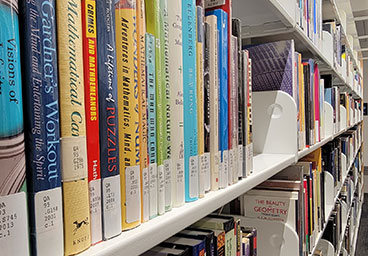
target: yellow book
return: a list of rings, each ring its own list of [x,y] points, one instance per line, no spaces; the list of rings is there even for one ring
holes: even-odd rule
[[[118,92],[119,124],[120,170],[121,184],[122,230],[130,229],[139,225],[141,221],[141,197],[140,174],[140,157],[139,118],[138,59],[137,46],[136,13],[136,4],[135,0],[129,1],[121,0],[115,4],[115,13],[116,45]]]
[[[142,194],[141,198],[142,202],[142,215],[141,219],[143,223],[144,222],[149,220],[149,186],[148,163],[148,152],[147,145],[148,147],[147,134],[147,95],[146,78],[145,43],[146,24],[145,15],[145,0],[137,0],[137,21],[138,59],[138,72],[139,80],[138,78],[139,101],[139,106],[140,140],[140,161],[141,183],[141,188]]]
[[[91,243],[89,201],[88,192],[86,139],[84,95],[82,36],[81,5],[81,0],[56,0],[57,21],[58,29],[57,33],[58,45],[58,55],[60,99],[60,119],[62,167],[64,218],[64,237],[65,255],[71,255],[76,254],[88,248]]]

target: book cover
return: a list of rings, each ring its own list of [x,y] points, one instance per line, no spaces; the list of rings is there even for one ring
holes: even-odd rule
[[[176,234],[177,236],[181,236],[190,238],[194,238],[205,239],[206,256],[207,255],[214,255],[215,246],[214,241],[214,232],[210,230],[203,230],[192,228],[188,228],[184,230],[183,230]]]
[[[196,37],[196,6],[194,0],[182,0],[182,22],[183,30],[182,34],[183,42],[183,89],[184,111],[184,152],[185,184],[185,202],[196,201],[199,195],[199,177],[198,154],[198,137],[197,114],[197,95],[196,88],[197,84],[196,79],[196,41],[194,40]]]
[[[219,162],[220,160],[219,143],[219,88],[218,71],[219,73],[218,64],[218,40],[217,17],[214,15],[210,15],[205,17],[206,23],[209,27],[206,32],[206,43],[208,40],[208,50],[205,51],[205,60],[209,59],[208,60],[209,64],[207,69],[204,70],[205,74],[205,80],[207,77],[210,89],[210,155],[211,177],[211,190],[218,190],[219,186]]]
[[[140,175],[140,156],[139,145],[140,141],[139,134],[140,129],[139,125],[138,72],[137,51],[136,10],[136,1],[119,0],[115,5],[115,21],[117,68],[118,99],[119,115],[119,135],[120,139],[119,143],[120,149],[119,153],[120,165],[121,190],[122,224],[122,230],[126,230],[138,226],[141,221],[141,198]]]
[[[140,140],[140,146],[139,150],[140,158],[141,194],[141,200],[142,204],[141,213],[141,218],[142,222],[149,221],[149,185],[148,162],[148,156],[147,117],[147,92],[146,71],[145,36],[146,30],[145,7],[145,0],[137,0],[137,46],[138,78],[139,120],[139,124],[140,128],[139,132]]]
[[[84,83],[85,101],[86,124],[87,142],[87,157],[88,177],[89,187],[91,226],[91,243],[96,244],[102,240],[102,217],[101,194],[101,188],[99,138],[96,134],[100,134],[99,129],[98,96],[97,63],[97,47],[96,14],[96,0],[82,0],[82,20],[83,42]]]
[[[98,77],[98,90],[100,142],[100,165],[102,189],[102,210],[103,232],[103,239],[107,240],[121,233],[121,197],[120,174],[119,145],[119,136],[118,132],[119,128],[118,115],[117,73],[116,60],[115,27],[115,11],[113,2],[107,2],[103,0],[96,1],[97,35],[97,51],[98,57],[97,61]]]
[[[89,208],[88,182],[87,159],[86,132],[86,123],[84,102],[83,50],[82,52],[82,26],[81,13],[82,5],[81,1],[73,1],[65,0],[56,2],[57,39],[58,43],[59,90],[60,110],[61,157],[63,197],[64,229],[64,254],[68,255],[78,253],[88,248],[91,243],[91,222]]]
[[[209,191],[211,188],[211,143],[210,145],[211,139],[210,135],[211,129],[211,97],[210,92],[211,88],[210,71],[210,51],[211,29],[211,25],[205,21],[204,24],[204,74],[203,72],[204,78],[204,107],[203,105],[204,113],[204,162],[206,171],[205,174],[205,191]],[[215,120],[212,121],[215,123]]]
[[[164,165],[164,156],[165,152],[164,145],[164,130],[165,126],[164,119],[164,114],[165,106],[163,105],[164,95],[162,88],[164,85],[164,78],[165,74],[164,65],[164,48],[162,38],[164,38],[163,33],[164,33],[162,25],[163,18],[163,14],[160,9],[160,0],[154,0],[150,1],[146,1],[146,28],[147,32],[153,35],[155,39],[155,86],[156,90],[155,94],[156,130],[156,149],[157,171],[158,193],[157,197],[158,203],[158,214],[164,214],[165,212],[166,192],[165,194],[166,183]]]
[[[205,183],[206,169],[204,157],[204,60],[204,9],[200,6],[196,6],[196,44],[196,71],[197,83],[196,87],[197,91],[197,113],[198,135],[198,144],[199,178],[199,196],[200,198],[204,197],[205,189]]]
[[[170,97],[171,123],[171,132],[176,136],[172,136],[171,144],[172,174],[172,181],[173,179],[172,190],[173,206],[176,207],[183,205],[185,203],[184,160],[184,131],[183,114],[184,116],[183,107],[183,67],[182,32],[182,0],[177,1],[168,1],[168,11],[169,33],[169,41],[170,53],[168,61],[169,61],[169,74],[171,81],[176,81],[171,84]]]
[[[27,199],[25,150],[24,139],[23,114],[22,85],[21,71],[20,50],[18,13],[18,1],[2,1],[0,4],[0,20],[5,28],[0,35],[0,57],[1,61],[0,68],[0,145],[0,201],[2,217],[0,221],[2,238],[0,240],[1,253],[5,255],[11,255],[18,254],[29,255],[28,230]]]
[[[61,185],[59,111],[58,74],[56,43],[56,30],[55,11],[55,1],[35,1],[33,2],[23,2],[21,8],[22,35],[29,35],[22,38],[22,48],[29,50],[24,52],[22,60],[23,69],[23,99],[25,108],[24,119],[25,135],[27,177],[28,181],[27,187],[28,191],[31,249],[33,255],[49,255],[53,253],[62,255],[64,253],[63,232],[62,197]],[[11,43],[8,47],[8,54],[19,55],[19,49],[10,49]],[[13,233],[12,235],[20,242],[23,236]],[[13,114],[14,110],[8,109],[3,112],[9,112]],[[2,118],[3,122],[7,122],[7,118]],[[19,177],[25,178],[24,174]],[[28,243],[28,239],[23,240]]]
[[[160,19],[159,21],[162,28],[162,32],[160,35],[161,48],[163,49],[162,54],[163,54],[161,63],[162,67],[162,76],[161,85],[158,89],[161,91],[157,95],[157,100],[160,100],[160,94],[162,97],[162,106],[161,113],[163,122],[163,136],[157,138],[163,141],[162,156],[165,180],[165,211],[170,211],[172,208],[172,204],[173,198],[171,194],[173,182],[172,170],[171,151],[171,120],[170,97],[170,90],[169,53],[169,33],[168,10],[168,0],[160,0]]]
[[[243,176],[245,165],[245,160],[243,152],[243,147],[245,144],[244,136],[245,122],[245,113],[246,115],[245,106],[245,92],[244,94],[245,82],[243,72],[244,68],[242,52],[242,34],[241,23],[240,19],[236,18],[232,18],[232,33],[237,39],[238,58],[237,69],[237,74],[238,92],[237,96],[238,106],[237,110],[238,118],[238,133],[237,131],[238,139],[238,178],[242,178]]]
[[[156,135],[156,95],[155,62],[155,38],[152,34],[146,33],[145,43],[146,55],[147,96],[147,106],[148,140],[148,148],[149,170],[149,215],[150,219],[156,217],[158,213],[158,189],[157,158]]]
[[[222,10],[215,10],[213,11],[206,12],[206,15],[215,15],[217,19],[218,39],[218,66],[219,88],[219,116],[218,120],[219,124],[219,150],[221,154],[220,157],[219,180],[219,188],[225,188],[228,183],[228,133],[229,135],[228,124],[229,119],[228,116],[228,32],[227,13]]]

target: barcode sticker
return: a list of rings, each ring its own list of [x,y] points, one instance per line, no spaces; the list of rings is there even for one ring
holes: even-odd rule
[[[140,170],[139,166],[129,166],[131,167],[126,167],[125,172],[125,176],[126,180],[125,185],[126,193],[126,197],[125,201],[126,205],[126,222],[128,223],[132,223],[140,220],[141,205],[140,190]]]

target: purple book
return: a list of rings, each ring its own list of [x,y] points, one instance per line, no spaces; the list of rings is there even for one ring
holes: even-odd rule
[[[293,94],[293,86],[296,86],[294,75],[295,49],[293,40],[288,40],[255,45],[251,45],[246,47],[252,60],[252,83],[253,91],[265,91],[282,90],[295,98],[297,96]]]

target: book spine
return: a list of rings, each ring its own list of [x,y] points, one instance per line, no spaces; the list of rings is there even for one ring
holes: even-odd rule
[[[232,136],[233,144],[232,142],[233,150],[233,183],[236,183],[238,181],[239,163],[239,156],[238,151],[239,147],[239,137],[238,132],[239,126],[238,111],[239,104],[238,99],[238,75],[239,77],[238,70],[238,38],[232,35],[232,45],[231,47],[233,59],[232,68],[233,75],[232,82],[232,99],[233,97],[232,106],[233,126],[232,124],[233,131]]]
[[[247,97],[246,95],[247,101],[247,141],[245,157],[246,157],[246,176],[250,175],[252,173],[253,167],[253,148],[252,127],[252,61],[249,57],[248,60],[248,83],[246,87],[247,87]]]
[[[142,211],[141,216],[142,222],[149,221],[149,186],[148,163],[148,156],[147,129],[147,98],[146,75],[145,43],[146,24],[145,17],[145,0],[137,0],[137,32],[138,50],[137,48],[138,56],[138,71],[139,109],[140,139],[140,150],[139,148],[140,159],[141,190]]]
[[[160,40],[163,51],[161,51],[162,56],[161,63],[162,77],[160,87],[158,87],[161,96],[162,106],[161,113],[162,117],[163,135],[160,140],[163,140],[162,156],[164,172],[165,182],[165,211],[170,211],[172,207],[173,198],[171,194],[173,182],[172,168],[171,157],[171,120],[170,97],[169,60],[169,34],[168,11],[168,0],[160,0],[160,24],[162,31]]]
[[[164,140],[162,139],[164,136],[164,119],[163,121],[164,113],[163,98],[162,85],[164,73],[163,69],[163,58],[164,54],[163,47],[161,47],[162,41],[161,41],[163,30],[161,26],[163,18],[159,16],[163,15],[160,11],[160,0],[153,0],[151,1],[146,1],[146,15],[147,21],[146,25],[147,27],[147,32],[152,34],[155,39],[155,86],[156,90],[155,94],[156,114],[156,151],[157,169],[158,191],[158,212],[160,215],[165,213],[165,190],[166,184],[164,168]]]
[[[206,171],[204,163],[204,108],[204,78],[203,74],[204,64],[203,60],[204,56],[204,51],[203,53],[204,45],[203,47],[204,39],[204,26],[203,22],[204,16],[203,12],[205,12],[201,6],[196,6],[196,27],[197,31],[196,42],[196,60],[197,90],[197,113],[198,135],[198,144],[199,178],[199,196],[200,198],[204,197],[205,189],[205,173]]]
[[[0,4],[0,16],[4,27],[0,36],[0,42],[1,46],[0,55],[1,64],[0,75],[0,160],[1,167],[0,190],[1,219],[0,222],[2,229],[0,242],[1,254],[8,255],[29,255],[28,234],[28,224],[26,190],[26,170],[24,142],[23,117],[22,84],[21,73],[19,29],[18,14],[18,1],[2,1]]]
[[[56,2],[58,51],[59,81],[60,113],[61,151],[62,158],[61,160],[62,168],[64,219],[64,254],[68,255],[78,253],[88,248],[91,243],[91,233],[88,188],[87,156],[86,135],[86,123],[84,103],[84,88],[82,38],[81,1],[74,1],[67,0]]]
[[[55,1],[40,1],[24,2],[21,7],[22,20],[23,26],[22,34],[26,35],[22,41],[22,49],[28,49],[23,57],[24,101],[26,111],[24,115],[26,151],[29,200],[31,250],[34,255],[49,255],[53,253],[64,254],[63,233],[62,202],[60,157],[59,103],[58,98],[58,74],[56,44]]]
[[[155,39],[152,34],[146,33],[145,43],[146,55],[146,64],[147,86],[147,109],[148,117],[148,147],[149,169],[149,215],[150,219],[156,217],[158,213],[158,197],[157,162],[156,132],[156,94],[155,63]]]
[[[99,144],[99,131],[98,98],[97,64],[96,11],[96,0],[82,0],[82,20],[83,42],[84,83],[85,101],[86,124],[87,142],[87,157],[88,177],[89,187],[91,226],[91,243],[96,244],[102,240],[102,218],[101,195],[100,159]]]
[[[197,109],[196,99],[197,101],[196,84],[196,44],[194,39],[196,38],[196,8],[194,0],[183,0],[182,3],[183,47],[183,82],[184,116],[184,156],[185,160],[184,164],[185,170],[185,200],[188,202],[197,200],[199,195],[199,178],[198,155],[198,142]]]
[[[215,15],[211,15],[206,17],[206,24],[209,24],[209,28],[207,31],[207,39],[209,42],[209,49],[205,51],[205,59],[209,59],[209,68],[208,72],[209,76],[210,98],[210,118],[211,122],[210,131],[210,154],[211,176],[211,190],[218,190],[219,184],[219,160],[220,156],[219,149],[219,138],[218,134],[219,130],[219,125],[218,121],[219,113],[219,94],[218,71],[218,40],[217,19]],[[207,73],[206,69],[204,73]]]
[[[100,135],[100,162],[102,198],[102,206],[103,238],[105,241],[121,233],[121,200],[120,193],[119,142],[118,126],[117,83],[116,56],[115,33],[115,14],[113,2],[107,2],[104,0],[96,0],[97,35],[97,51],[98,86],[99,125]]]
[[[210,128],[211,130],[210,119],[210,73],[209,75],[210,69],[209,54],[210,46],[209,48],[210,38],[209,34],[210,32],[210,25],[204,22],[204,17],[203,15],[204,33],[204,52],[203,56],[204,60],[204,71],[203,75],[204,83],[204,103],[203,107],[204,121],[204,152],[202,161],[203,165],[202,165],[205,170],[205,181],[204,188],[207,193],[211,188],[211,170],[210,151],[211,147],[210,142]]]
[[[120,161],[121,195],[122,217],[122,230],[134,228],[140,224],[141,216],[141,198],[140,175],[139,128],[139,102],[138,97],[139,93],[138,86],[138,64],[136,19],[136,1],[120,1],[115,4],[115,23],[116,43],[118,94],[118,106],[121,111],[119,113]]]
[[[184,137],[183,114],[183,77],[182,70],[183,66],[182,43],[182,0],[177,1],[168,1],[168,11],[169,33],[169,45],[170,49],[169,62],[169,74],[171,81],[176,81],[171,85],[170,108],[172,115],[171,120],[172,128],[171,132],[176,136],[172,137],[171,145],[173,178],[172,190],[173,206],[176,207],[183,205],[185,203],[184,164]]]

